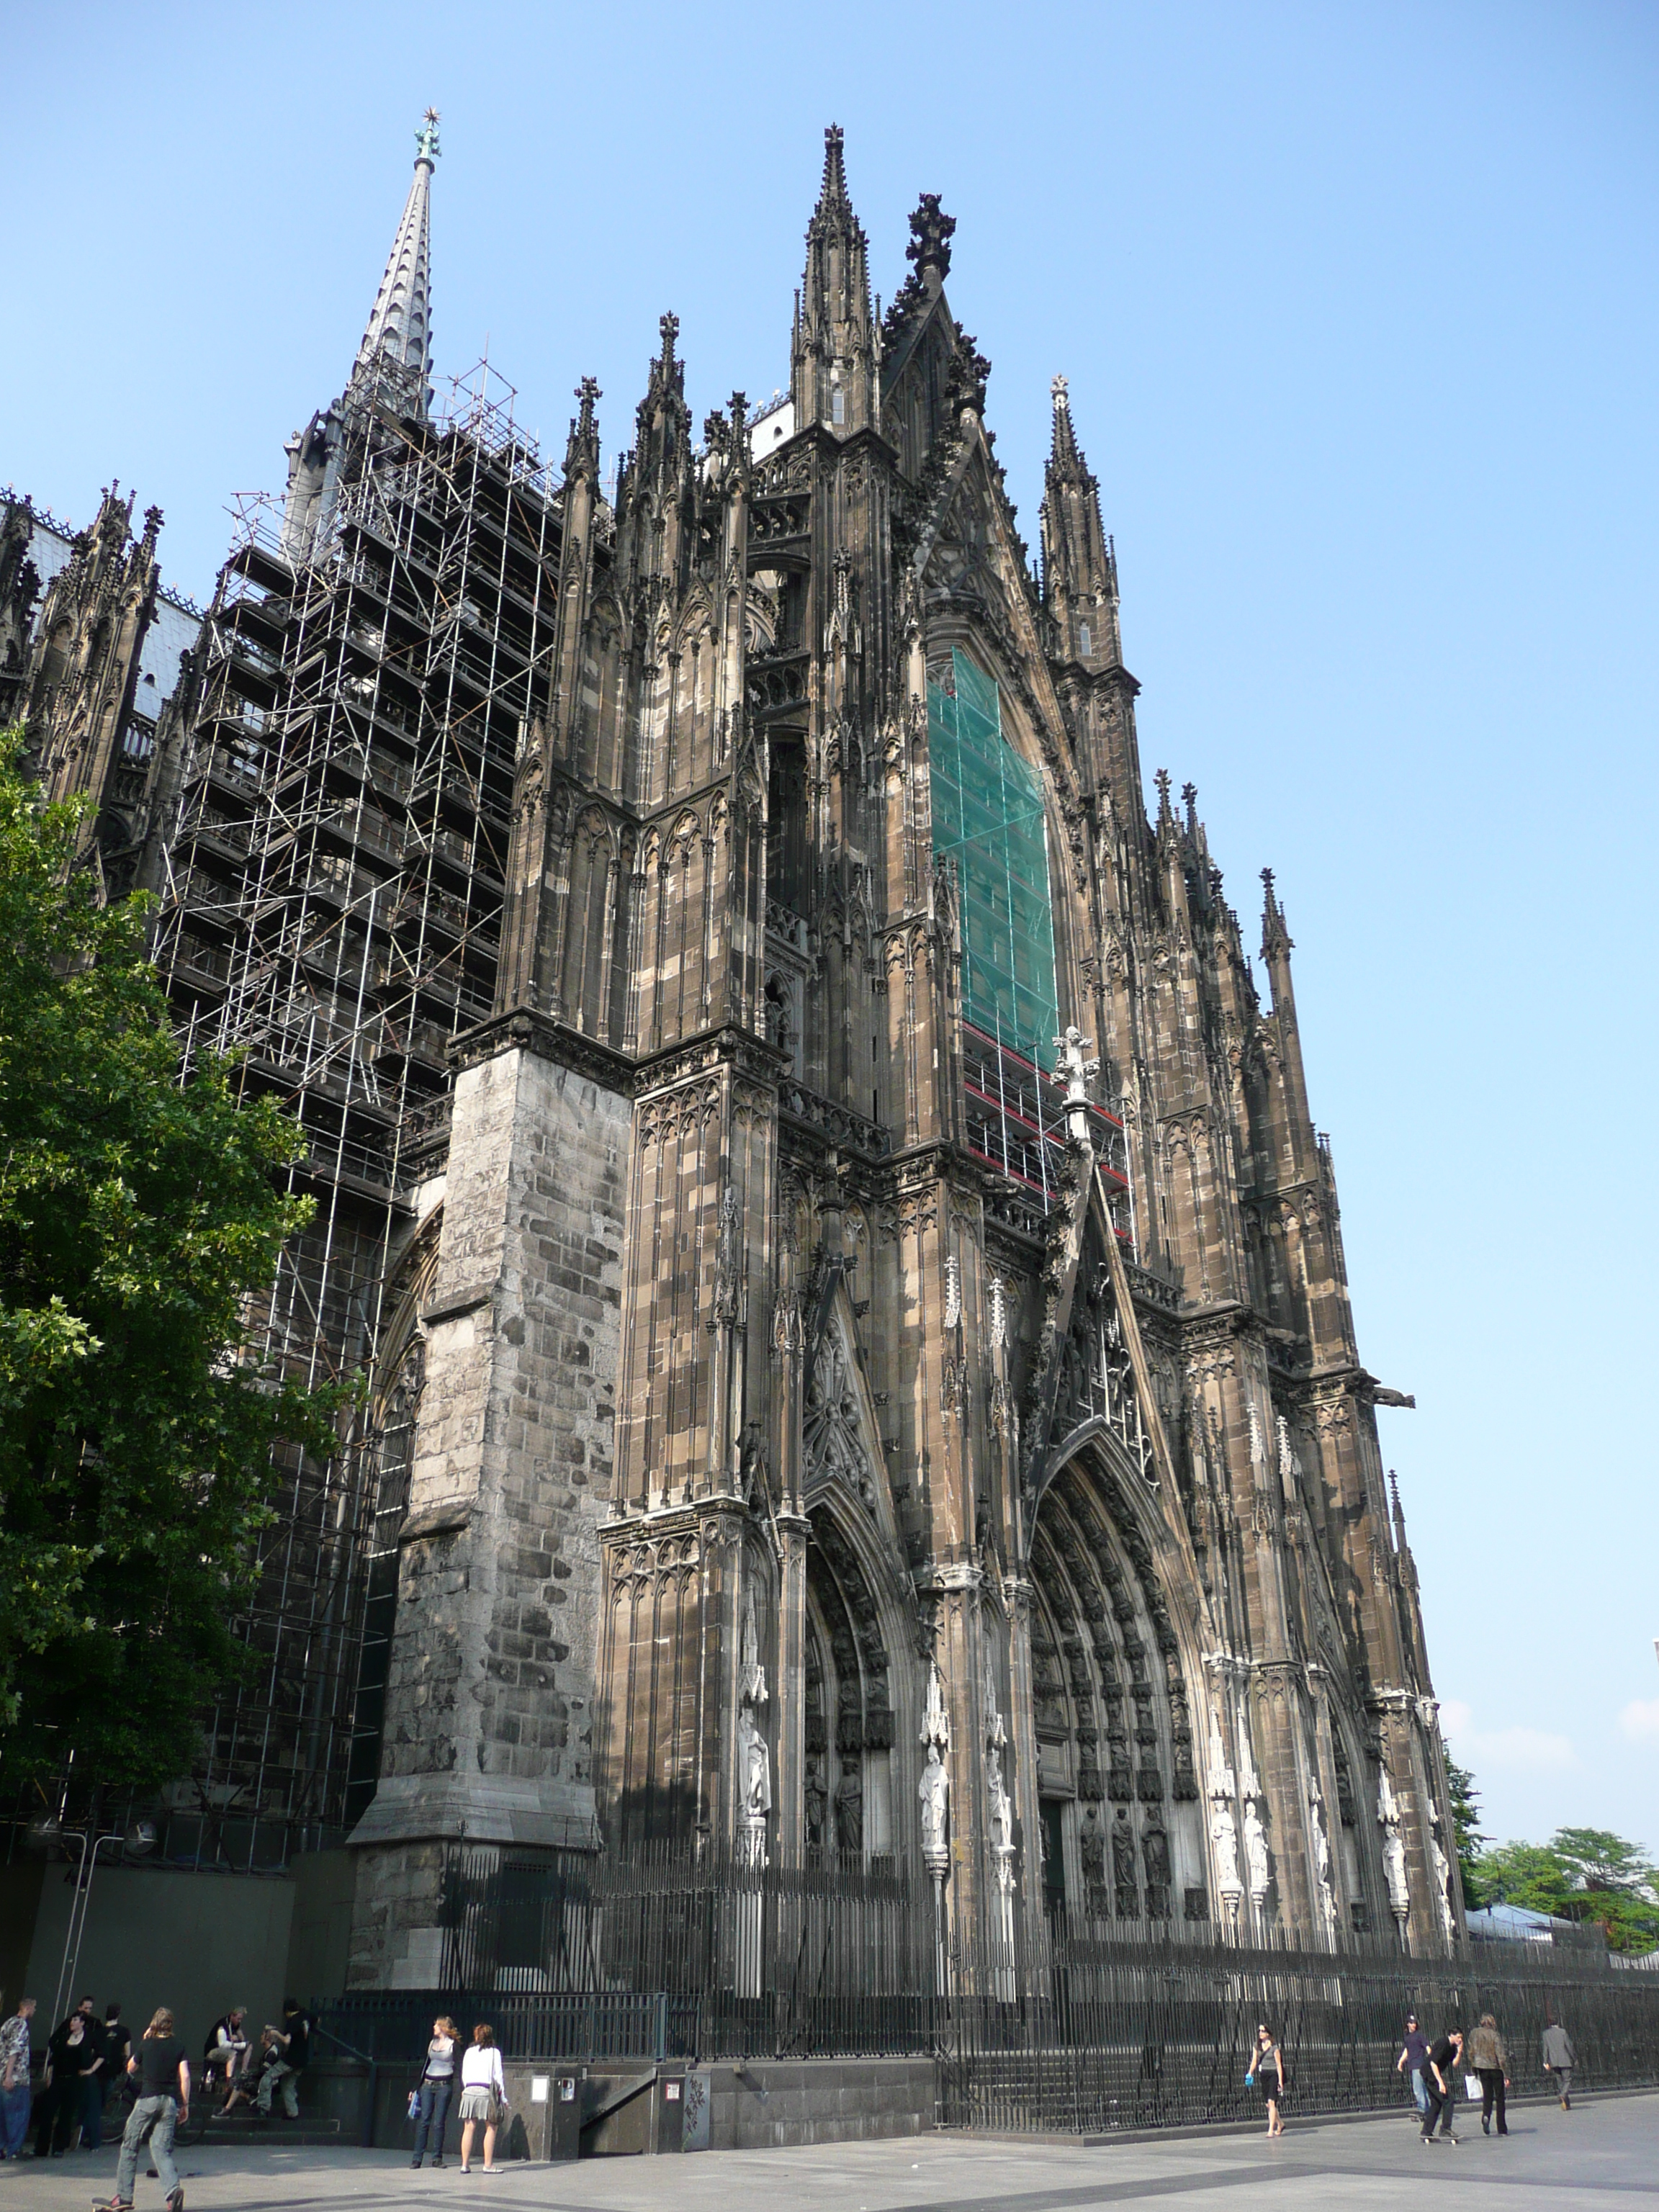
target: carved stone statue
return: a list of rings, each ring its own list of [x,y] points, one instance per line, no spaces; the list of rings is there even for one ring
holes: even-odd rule
[[[1212,1797],[1209,1826],[1218,1893],[1225,1899],[1237,1901],[1243,1893],[1239,1874],[1236,1820],[1231,1799],[1224,1795]]]
[[[1408,1916],[1410,1902],[1407,1871],[1405,1846],[1397,1829],[1386,1830],[1383,1848],[1384,1868],[1392,1911],[1397,1920],[1404,1922]]]
[[[1384,1868],[1393,1916],[1403,1925],[1409,1914],[1410,1904],[1405,1847],[1401,1833],[1401,1812],[1386,1770],[1379,1776],[1378,1818],[1382,1832]]]
[[[941,1760],[938,1744],[930,1741],[919,1789],[923,1858],[932,1871],[940,1870],[948,1858],[947,1836],[949,1778]]]
[[[863,1797],[861,1771],[857,1759],[843,1759],[842,1775],[836,1802],[836,1838],[838,1846],[842,1851],[857,1852],[863,1850]]]
[[[988,1770],[989,1823],[990,1841],[994,1853],[1008,1854],[1012,1850],[1012,1810],[1002,1771],[1000,1753],[992,1754]]]
[[[1449,1939],[1455,1934],[1455,1925],[1450,1899],[1450,1870],[1447,1857],[1437,1838],[1431,1833],[1428,1842],[1434,1874],[1435,1892],[1442,1931]]]
[[[739,1780],[742,1795],[742,1818],[750,1825],[763,1822],[772,1806],[769,1748],[759,1729],[753,1709],[746,1703],[740,1707],[738,1718]]]
[[[1135,1866],[1134,1837],[1127,1821],[1121,1814],[1118,1825],[1114,1826],[1111,1834],[1114,1875],[1118,1911],[1125,1916],[1139,1913],[1139,1893]]]
[[[1254,1797],[1245,1801],[1244,1836],[1249,1891],[1253,1902],[1259,1906],[1267,1894],[1270,1881],[1268,1854],[1264,1828]]]
[[[1311,1781],[1309,1792],[1309,1826],[1314,1861],[1314,1869],[1320,1906],[1328,1929],[1334,1925],[1335,1905],[1332,1880],[1330,1848],[1328,1837],[1322,1795],[1316,1781]]]
[[[1170,1863],[1167,1834],[1162,1828],[1155,1826],[1147,1829],[1142,1836],[1142,1852],[1147,1881],[1151,1884],[1167,1886],[1170,1880]]]
[[[808,1846],[817,1848],[823,1846],[828,1804],[828,1796],[822,1759],[815,1759],[809,1760],[805,1786],[805,1805]]]

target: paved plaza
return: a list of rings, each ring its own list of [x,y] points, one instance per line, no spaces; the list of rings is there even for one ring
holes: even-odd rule
[[[1465,2115],[1462,2142],[1424,2150],[1402,2117],[1355,2123],[1305,2122],[1273,2143],[1259,2135],[1175,2138],[1089,2146],[1068,2140],[936,2135],[881,2143],[506,2167],[498,2179],[462,2178],[457,2166],[413,2172],[396,2152],[253,2146],[187,2152],[180,2160],[191,2212],[274,2212],[326,2203],[394,2212],[483,2198],[505,2208],[544,2207],[556,2212],[726,2212],[734,2200],[811,2212],[1090,2212],[1090,2208],[1157,2202],[1163,2212],[1271,2206],[1274,2212],[1383,2212],[1429,2201],[1438,2212],[1549,2212],[1659,2203],[1659,2094],[1588,2100],[1569,2115],[1549,2105],[1518,2107],[1507,2141],[1482,2137],[1477,2115]],[[113,2178],[113,2150],[35,2165],[0,2166],[0,2212],[82,2212]],[[160,2185],[140,2177],[139,2212],[161,2212]]]

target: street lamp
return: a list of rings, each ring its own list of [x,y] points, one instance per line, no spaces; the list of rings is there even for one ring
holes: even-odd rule
[[[55,2026],[66,1988],[73,1986],[88,1910],[92,1878],[96,1868],[98,1851],[106,1844],[118,1844],[131,1856],[142,1857],[155,1847],[157,1838],[154,1823],[146,1819],[134,1819],[125,1829],[94,1837],[84,1832],[67,1828],[58,1815],[49,1814],[37,1817],[27,1827],[27,1838],[33,1847],[45,1850],[78,1842],[80,1852],[59,1978],[50,2018]]]

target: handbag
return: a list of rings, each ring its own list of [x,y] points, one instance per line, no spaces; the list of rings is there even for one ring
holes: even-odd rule
[[[1483,2096],[1483,2087],[1479,2077],[1473,2074],[1466,2074],[1464,2085],[1466,2099],[1471,2102],[1481,2100]]]
[[[1245,2087],[1254,2087],[1255,2081],[1255,2075],[1254,2069],[1247,2071],[1244,2080]]]

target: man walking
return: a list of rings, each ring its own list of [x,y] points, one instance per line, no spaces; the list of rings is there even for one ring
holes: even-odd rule
[[[1458,2070],[1462,2062],[1463,2036],[1460,2027],[1452,2026],[1430,2047],[1428,2073],[1428,2103],[1420,2138],[1425,2146],[1435,2139],[1436,2124],[1440,2122],[1441,2137],[1456,2145],[1460,2139],[1453,2130],[1452,2121],[1455,2101]]]
[[[1553,2074],[1561,2107],[1564,2111],[1571,2109],[1571,2093],[1576,2061],[1574,2046],[1564,2024],[1553,2021],[1545,2028],[1542,2041],[1543,2063],[1546,2072]]]
[[[32,2020],[37,2006],[33,1997],[22,1998],[15,2014],[0,2027],[0,2157],[18,2160],[27,2133],[31,2107]]]
[[[283,2000],[283,2026],[267,2029],[279,2055],[275,2063],[267,2066],[261,2076],[257,2096],[257,2108],[266,2119],[270,2117],[274,2091],[281,2084],[285,2114],[291,2119],[298,2119],[297,2082],[308,2061],[308,2039],[312,2023],[295,1999],[290,1996]]]
[[[1414,2103],[1419,2123],[1427,2108],[1428,2094],[1426,2083],[1430,2047],[1429,2041],[1421,2031],[1414,2012],[1407,2018],[1403,2048],[1396,2062],[1396,2072],[1408,2069]]]
[[[180,2121],[189,2118],[190,2070],[184,2043],[176,2036],[173,2013],[163,2007],[155,2013],[128,2066],[137,2077],[136,2099],[123,2136],[114,2195],[95,2212],[132,2212],[137,2159],[147,2134],[155,2169],[166,2192],[167,2212],[183,2212],[185,2198],[173,2154],[175,2130]]]

